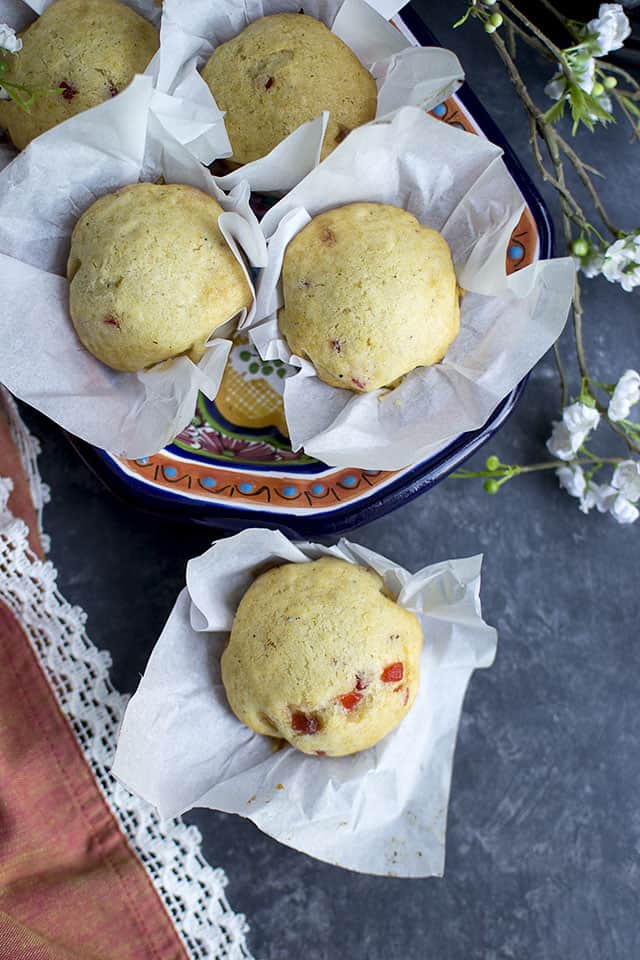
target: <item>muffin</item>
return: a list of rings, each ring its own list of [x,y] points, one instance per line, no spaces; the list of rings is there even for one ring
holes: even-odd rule
[[[217,328],[252,304],[252,292],[241,266],[228,245],[217,223],[223,208],[207,194],[190,186],[136,183],[96,200],[80,218],[73,231],[67,269],[70,286],[70,315],[82,344],[101,361],[116,370],[134,372],[182,354],[197,362],[204,354],[206,341]]]
[[[129,84],[135,74],[144,72],[159,46],[159,35],[154,26],[127,6],[115,0],[57,0],[22,34],[23,48],[17,55],[8,55],[4,58],[9,65],[6,80],[41,90],[28,112],[11,101],[0,101],[0,125],[7,130],[15,146],[22,149],[40,134],[75,115],[112,97]]]
[[[259,576],[245,593],[237,609],[227,647],[221,658],[222,678],[230,706],[239,720],[256,732],[285,740],[302,752],[322,756],[342,756],[369,748],[393,730],[408,712],[417,694],[422,635],[416,616],[398,605],[385,592],[382,578],[371,570],[328,556],[313,562],[281,565]]]
[[[331,112],[321,156],[325,158],[352,129],[374,119],[377,105],[377,89],[374,79],[348,47],[321,22],[303,14],[274,14],[255,21],[234,38],[217,48],[201,72],[219,107],[225,114],[225,123],[233,152],[232,161],[236,164],[245,164],[264,156],[301,125],[327,111]]]
[[[296,235],[286,248],[282,272],[283,306],[279,312],[279,327],[293,354],[312,360],[319,378],[330,385],[364,393],[391,385],[416,367],[428,366],[441,360],[458,333],[460,323],[459,292],[448,242],[436,231],[420,224],[412,214],[395,206],[373,203],[354,203],[319,214]]]

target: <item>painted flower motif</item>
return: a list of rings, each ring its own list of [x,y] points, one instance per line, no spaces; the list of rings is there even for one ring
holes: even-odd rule
[[[640,373],[630,368],[621,377],[615,387],[608,406],[608,415],[610,420],[616,422],[627,419],[633,406],[640,402]]]
[[[640,230],[636,230],[616,241],[607,249],[603,259],[602,274],[611,282],[618,282],[627,293],[640,284]]]
[[[582,34],[588,41],[593,51],[596,56],[605,56],[610,52],[621,48],[631,33],[630,23],[620,3],[604,3],[599,6],[598,16],[587,23]]]
[[[562,460],[571,460],[586,440],[592,430],[596,428],[600,420],[600,415],[596,409],[578,401],[564,408],[561,421],[554,421],[552,433],[546,445],[550,453],[555,457]]]
[[[15,30],[5,23],[0,23],[0,49],[5,50],[13,54],[18,53],[22,48],[23,44],[21,39],[16,36]]]
[[[209,426],[201,426],[192,423],[175,438],[195,450],[200,450],[219,455],[251,461],[278,461],[294,459],[298,455],[289,450],[277,448],[273,445],[263,441],[243,440],[225,436]]]

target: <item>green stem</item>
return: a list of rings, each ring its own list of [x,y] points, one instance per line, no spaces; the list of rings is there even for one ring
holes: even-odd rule
[[[461,469],[452,473],[451,477],[459,479],[492,478],[505,480],[521,474],[537,472],[544,470],[555,470],[568,465],[590,466],[610,464],[618,466],[625,459],[621,457],[603,457],[593,456],[591,457],[583,457],[570,461],[560,460],[544,461],[522,466],[517,465],[506,468],[500,476],[499,471],[472,471]]]

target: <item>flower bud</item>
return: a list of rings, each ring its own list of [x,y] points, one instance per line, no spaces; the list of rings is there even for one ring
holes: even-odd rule
[[[494,26],[491,22],[485,22],[484,27],[484,29],[487,34],[491,34],[495,32],[496,32],[497,28],[498,27]]]
[[[503,18],[500,13],[496,12],[497,13],[492,14],[489,21],[495,28],[499,28],[503,22]]]
[[[603,95],[605,91],[603,84],[599,82],[594,82],[591,92],[593,96],[598,97]]]
[[[588,255],[590,248],[588,241],[584,237],[580,237],[573,241],[572,248],[572,253],[577,257],[582,258]]]
[[[603,84],[606,90],[610,90],[614,89],[617,85],[617,81],[616,77],[609,75],[603,78]]]
[[[500,464],[499,458],[495,455],[490,455],[486,460],[485,466],[487,470],[491,471],[495,471],[499,468]]]
[[[484,484],[484,488],[487,493],[492,495],[497,494],[499,488],[499,484],[497,480],[493,479],[487,479]]]

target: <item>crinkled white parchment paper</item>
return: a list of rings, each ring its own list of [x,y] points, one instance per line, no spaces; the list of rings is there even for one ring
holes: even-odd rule
[[[418,105],[427,110],[457,90],[465,76],[458,58],[450,51],[440,48],[414,47],[387,19],[401,7],[403,3],[375,0],[305,0],[225,0],[215,3],[210,0],[165,0],[161,31],[161,64],[158,82],[160,89],[168,89],[172,78],[181,72],[183,63],[193,64],[194,58],[202,65],[209,59],[215,47],[237,35],[250,23],[267,15],[301,11],[322,21],[348,45],[375,77],[378,87],[378,118],[404,105]],[[252,190],[283,193],[290,189],[318,164],[328,117],[326,113],[301,126],[266,156],[217,179],[218,185],[226,190],[245,180],[250,183]],[[216,157],[232,155],[230,147],[226,154],[216,153]]]
[[[256,325],[249,333],[263,358],[284,360],[300,370],[285,381],[284,406],[292,446],[331,465],[378,469],[398,469],[427,458],[462,433],[480,428],[496,407],[554,343],[565,325],[573,290],[575,268],[571,258],[538,261],[507,277],[506,251],[525,204],[501,158],[502,150],[481,137],[455,129],[411,106],[398,111],[392,118],[357,129],[317,168],[264,215],[261,225],[269,241],[269,262],[258,283]],[[374,201],[406,208],[424,224],[440,231],[451,246],[458,281],[466,292],[461,304],[461,331],[440,364],[411,371],[396,389],[360,394],[326,385],[317,376],[312,363],[292,355],[278,330],[277,311],[282,302],[279,280],[286,245],[313,215],[354,201]]]
[[[481,557],[444,561],[412,574],[378,554],[345,540],[330,548],[314,544],[291,544],[281,532],[251,529],[217,543],[187,565],[187,582],[153,651],[142,680],[125,713],[112,772],[167,817],[199,806],[241,815],[284,844],[336,865],[367,873],[417,877],[443,874],[446,820],[455,742],[466,689],[473,669],[491,666],[496,651],[497,632],[482,621],[479,596]],[[230,711],[221,681],[219,662],[239,600],[257,574],[275,562],[305,562],[328,554],[376,569],[397,601],[420,618],[424,636],[420,688],[414,706],[398,728],[373,748],[351,757],[321,758],[306,756],[288,745],[274,754],[271,740],[247,729]]]
[[[229,330],[220,327],[212,336],[209,348],[197,366],[185,356],[136,374],[113,371],[86,351],[75,334],[68,312],[68,285],[65,273],[71,233],[79,217],[97,198],[124,185],[164,175],[167,182],[193,185],[215,197],[225,210],[218,223],[249,279],[240,250],[256,268],[265,264],[265,241],[249,205],[249,188],[240,184],[229,197],[221,192],[191,152],[170,135],[161,113],[180,109],[172,98],[153,89],[152,78],[139,75],[121,95],[73,118],[37,138],[0,174],[0,286],[4,294],[0,319],[0,380],[13,394],[37,408],[76,436],[113,453],[132,458],[155,453],[191,421],[199,390],[213,399],[217,391],[230,348]],[[160,116],[150,106],[160,102]]]
[[[230,147],[224,124],[223,115],[217,108],[208,88],[198,72],[196,60],[183,61],[166,48],[165,52],[171,61],[164,69],[161,65],[161,50],[157,52],[145,71],[159,91],[171,95],[173,103],[159,97],[155,98],[150,109],[157,114],[170,134],[186,146],[199,159],[209,162],[216,157],[229,155]],[[31,0],[27,3],[20,0],[0,0],[0,23],[6,23],[19,32],[23,30],[54,1],[52,0]],[[121,0],[128,6],[159,28],[161,19],[160,6],[152,0]],[[0,170],[18,152],[2,143],[0,155]],[[162,74],[162,86],[158,81]]]

